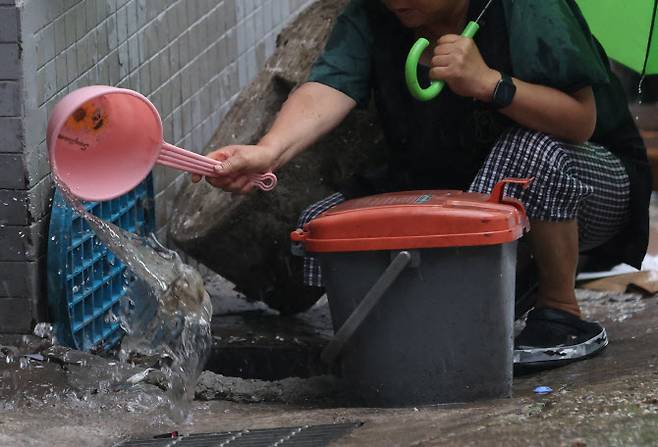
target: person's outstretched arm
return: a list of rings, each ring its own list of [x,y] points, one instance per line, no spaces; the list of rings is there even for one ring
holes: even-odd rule
[[[252,189],[248,176],[250,174],[277,170],[324,135],[339,125],[356,104],[354,100],[342,92],[320,83],[307,82],[293,92],[283,105],[270,129],[257,145],[236,145],[226,146],[207,155],[209,157],[223,162],[218,171],[222,175],[218,177],[207,177],[208,182],[214,186],[233,192],[246,192]],[[194,174],[193,181],[197,182],[202,178]]]

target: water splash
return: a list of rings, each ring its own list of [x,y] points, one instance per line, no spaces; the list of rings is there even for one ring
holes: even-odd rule
[[[54,328],[52,324],[47,322],[43,322],[36,324],[33,333],[36,336],[47,341],[51,345],[56,345],[58,341],[57,341]]]
[[[638,82],[637,93],[637,105],[640,106],[643,104],[643,84],[645,80],[646,76],[642,75],[639,80]],[[636,122],[640,120],[639,114],[636,113],[634,117],[634,118]]]
[[[118,319],[126,334],[122,341],[119,357],[124,363],[138,361],[149,366],[143,375],[133,376],[127,385],[134,385],[142,381],[156,385],[166,392],[170,400],[171,415],[178,420],[184,420],[194,393],[194,388],[210,351],[212,339],[210,325],[212,306],[201,276],[196,270],[183,262],[177,253],[164,247],[152,236],[144,238],[128,232],[88,212],[79,200],[60,182],[56,182],[61,190],[64,197],[74,210],[85,219],[96,235],[130,270],[127,294],[123,301],[120,315],[108,314],[107,318]]]

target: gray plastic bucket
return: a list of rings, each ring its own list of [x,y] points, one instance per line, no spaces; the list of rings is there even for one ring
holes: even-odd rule
[[[354,395],[361,404],[383,406],[413,406],[506,397],[511,395],[513,360],[513,331],[516,241],[499,245],[421,249],[404,251],[373,251],[338,253],[316,253],[320,260],[336,337],[323,354],[324,360],[340,362],[342,375],[352,384]]]

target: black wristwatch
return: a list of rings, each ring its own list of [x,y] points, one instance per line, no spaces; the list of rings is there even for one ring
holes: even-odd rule
[[[512,102],[517,89],[510,76],[501,72],[502,78],[497,84],[492,95],[491,107],[495,109],[500,109],[509,106]]]

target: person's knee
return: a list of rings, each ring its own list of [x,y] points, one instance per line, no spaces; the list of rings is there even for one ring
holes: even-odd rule
[[[523,128],[517,128],[509,131],[500,137],[492,151],[490,157],[500,160],[506,160],[505,165],[508,171],[503,174],[510,177],[535,177],[552,171],[556,169],[566,169],[568,162],[568,158],[562,143],[554,137],[543,133]]]

